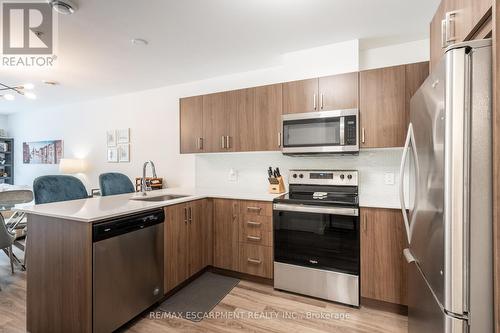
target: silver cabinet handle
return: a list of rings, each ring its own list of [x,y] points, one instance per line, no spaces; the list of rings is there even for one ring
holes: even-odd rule
[[[361,136],[361,142],[364,143],[365,143],[365,129],[363,126]]]
[[[191,225],[192,221],[192,207],[190,207],[192,206],[188,207],[188,220]]]
[[[247,225],[252,226],[261,226],[261,223],[259,222],[248,221],[247,224]]]
[[[223,149],[227,148],[225,146],[225,137],[223,136],[221,136],[221,148]]]
[[[197,146],[198,150],[203,150],[203,138],[199,137],[201,138],[198,138],[197,142]]]
[[[226,147],[227,149],[231,148],[230,141],[230,136],[226,136]]]
[[[261,239],[261,237],[255,236],[247,236],[248,241],[249,240],[256,241],[260,241]]]
[[[316,94],[313,94],[313,109],[316,110],[317,108],[317,99],[316,101],[317,97]]]
[[[447,45],[456,41],[455,30],[455,20],[456,12],[454,11],[450,11],[452,12],[447,12],[445,15],[445,33],[446,31],[445,37],[446,45]]]
[[[184,210],[184,222],[187,224],[188,219],[187,214],[188,214],[187,211],[187,207],[185,207]]]
[[[249,206],[248,208],[247,206],[247,211],[261,212],[259,211],[261,211],[261,207],[257,207]]]
[[[446,27],[446,21],[444,18],[441,22],[441,44],[442,48],[445,48],[446,46],[446,34],[447,36]]]
[[[250,263],[257,264],[261,264],[262,262],[262,261],[258,259],[248,258],[247,257],[247,261]]]
[[[320,98],[320,108],[323,109],[324,105],[324,93],[321,93]]]
[[[282,139],[281,132],[278,132],[278,147],[281,147],[282,142],[281,144]]]

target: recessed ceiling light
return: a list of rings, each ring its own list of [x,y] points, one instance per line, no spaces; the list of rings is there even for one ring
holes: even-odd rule
[[[24,83],[22,87],[27,90],[31,90],[34,89],[34,84],[30,83],[26,83],[25,85]]]
[[[34,93],[30,92],[25,92],[24,95],[26,98],[31,99],[36,99],[37,97]]]
[[[73,14],[78,8],[78,7],[73,1],[69,0],[49,0],[47,1],[50,5],[57,13],[65,15]]]
[[[142,38],[133,38],[131,41],[132,44],[137,45],[144,46],[148,45],[148,41]]]
[[[13,94],[6,94],[3,96],[6,100],[11,101],[15,99],[15,98]]]

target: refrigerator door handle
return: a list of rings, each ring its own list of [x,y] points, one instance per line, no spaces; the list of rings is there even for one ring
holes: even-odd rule
[[[411,237],[413,226],[414,213],[411,217],[411,222],[409,219],[406,210],[404,195],[404,178],[406,161],[407,155],[411,144],[411,149],[414,156],[415,170],[416,174],[415,185],[415,203],[417,199],[418,187],[419,171],[417,151],[416,149],[413,128],[412,124],[410,122],[408,129],[407,135],[401,161],[399,177],[399,195],[401,208],[403,216],[404,223],[407,236],[408,244],[410,244]]]

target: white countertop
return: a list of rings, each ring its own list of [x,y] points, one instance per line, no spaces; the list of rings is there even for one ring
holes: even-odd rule
[[[186,197],[163,201],[154,201],[134,200],[130,199],[138,194],[134,193],[102,197],[98,196],[92,198],[60,202],[36,205],[17,207],[14,210],[31,214],[71,220],[89,223],[124,215],[148,210],[200,199],[207,198],[219,198],[245,200],[267,201],[271,201],[279,195],[275,194],[261,193],[247,193],[216,189],[184,188],[170,188],[148,192],[148,197],[161,196],[166,194],[181,195],[186,195]]]

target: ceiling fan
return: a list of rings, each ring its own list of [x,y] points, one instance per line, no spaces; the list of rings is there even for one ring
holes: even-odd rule
[[[29,83],[22,85],[18,85],[12,86],[1,83],[0,84],[0,100],[2,99],[10,101],[14,100],[16,95],[17,94],[21,95],[28,99],[36,99],[36,95],[32,92],[28,90],[33,90],[34,86],[34,85],[30,83]]]

